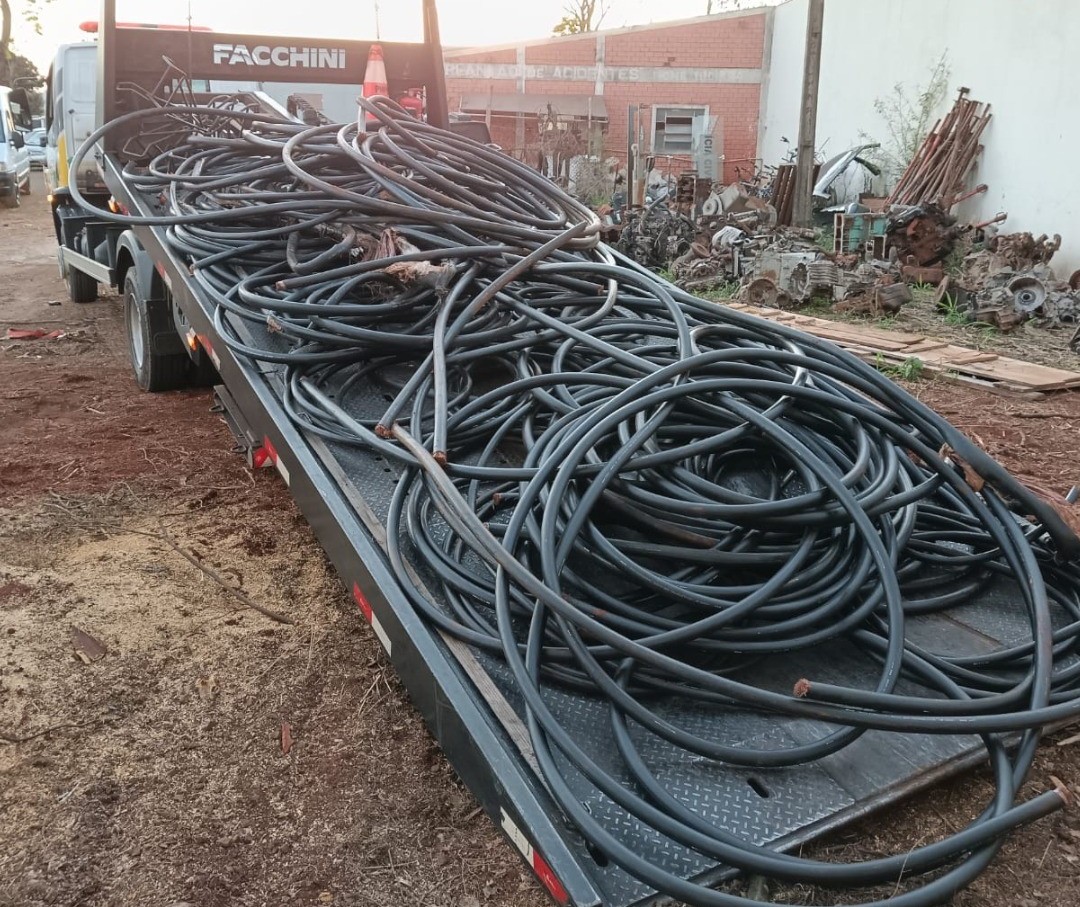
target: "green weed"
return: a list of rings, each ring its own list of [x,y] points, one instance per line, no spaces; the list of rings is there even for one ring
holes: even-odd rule
[[[956,299],[952,294],[946,293],[943,298],[939,306],[941,312],[945,323],[956,326],[966,325],[970,323],[965,311],[961,309]]]
[[[729,300],[738,295],[741,285],[738,281],[728,281],[697,294],[702,298],[714,301]]]
[[[922,377],[926,367],[924,362],[918,357],[908,357],[898,364],[891,364],[882,353],[878,352],[874,358],[874,366],[883,373],[891,377],[911,381],[917,381]]]

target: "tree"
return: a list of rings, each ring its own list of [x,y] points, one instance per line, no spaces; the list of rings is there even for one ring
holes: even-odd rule
[[[32,77],[41,78],[33,64],[13,51],[11,47],[11,37],[13,13],[10,0],[0,0],[0,84],[11,85],[15,78]],[[21,13],[26,22],[32,26],[37,34],[41,35],[40,10],[42,5],[53,0],[23,0]],[[26,71],[27,65],[30,71]]]
[[[609,0],[572,0],[564,6],[564,16],[554,28],[553,33],[557,35],[577,34],[594,31],[599,28],[609,9]]]
[[[31,113],[36,116],[44,114],[44,91],[40,90],[45,84],[45,80],[33,62],[21,54],[13,53],[7,62],[6,76],[0,79],[0,84],[27,89],[31,109]]]

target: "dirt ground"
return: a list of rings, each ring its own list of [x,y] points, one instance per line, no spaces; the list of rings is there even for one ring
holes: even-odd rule
[[[154,907],[249,905],[541,905],[547,899],[456,777],[423,726],[375,640],[274,470],[248,471],[204,391],[149,396],[137,391],[127,365],[120,300],[113,294],[81,307],[69,302],[55,265],[55,248],[43,195],[34,194],[16,211],[0,211],[0,339],[9,327],[65,331],[59,340],[0,341],[0,843],[0,906],[99,905]],[[180,547],[265,607],[289,616],[296,625],[278,624],[242,606],[177,551]],[[75,656],[72,639],[78,629],[105,645],[106,655],[88,665]],[[287,723],[293,745],[283,754],[282,729]]]
[[[275,472],[247,470],[203,391],[150,396],[139,393],[128,373],[119,300],[112,294],[91,305],[72,305],[58,276],[41,183],[20,209],[0,216],[0,906],[215,907],[219,905],[541,905],[546,898],[449,768]],[[1080,394],[1023,404],[944,384],[922,382],[911,388],[975,436],[1008,466],[1062,491],[1080,478],[1077,456]],[[1080,900],[1080,818],[1071,810],[1017,834],[988,872],[955,901],[962,905],[1074,907]],[[904,849],[962,824],[989,788],[976,772],[816,844],[816,853],[851,860]],[[1029,790],[1046,789],[1052,774],[1080,792],[1080,746],[1049,743],[1041,754]],[[284,625],[243,606],[183,553],[262,605],[295,621]],[[773,890],[775,900],[831,903],[835,893],[790,888]],[[8,327],[62,331],[58,339],[3,340]]]

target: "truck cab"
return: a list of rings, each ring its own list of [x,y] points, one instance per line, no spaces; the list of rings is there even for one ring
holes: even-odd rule
[[[30,109],[27,95],[24,90],[0,86],[0,203],[7,207],[18,207],[21,202],[21,196],[30,192],[30,157],[23,130],[28,130],[31,124]]]

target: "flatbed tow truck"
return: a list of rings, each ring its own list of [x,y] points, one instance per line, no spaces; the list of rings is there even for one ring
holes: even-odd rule
[[[97,219],[59,187],[52,196],[62,269],[77,300],[94,299],[99,282],[124,292],[131,363],[140,387],[152,391],[215,384],[215,409],[232,430],[252,467],[276,467],[456,772],[556,902],[583,906],[657,903],[664,898],[593,850],[565,820],[536,767],[523,717],[524,707],[501,661],[441,634],[411,606],[387,560],[385,519],[398,467],[362,449],[329,443],[301,431],[282,407],[283,369],[257,365],[232,354],[215,328],[214,307],[190,276],[187,264],[167,244],[164,227],[124,226]],[[871,732],[845,753],[777,776],[698,761],[668,766],[669,780],[705,817],[785,851],[983,758],[983,750],[975,738],[927,737],[885,741]],[[170,61],[179,61],[194,86],[201,80],[303,81],[360,86],[371,43],[117,26],[115,0],[104,0],[98,31],[97,125],[129,112],[134,85],[146,96],[164,91]],[[435,0],[424,0],[425,41],[414,44],[382,42],[391,95],[423,88],[430,124],[449,126]],[[639,827],[581,777],[580,799],[618,834],[669,870],[704,883],[722,879],[730,871]],[[113,131],[96,155],[105,188],[83,192],[93,203],[136,215],[153,213],[152,204],[125,179],[124,136]],[[599,760],[616,764],[603,704],[568,690],[550,691],[577,736]],[[942,631],[1006,638],[1025,629],[991,623],[968,629],[951,625]],[[816,675],[857,681],[857,666],[815,664]],[[733,717],[748,741],[763,733],[753,714]],[[794,720],[778,725],[789,740],[802,738],[807,723]],[[279,116],[282,108],[255,91],[245,100]],[[257,326],[237,320],[231,330],[266,345],[268,337],[251,337]],[[702,721],[688,710],[681,718]]]

